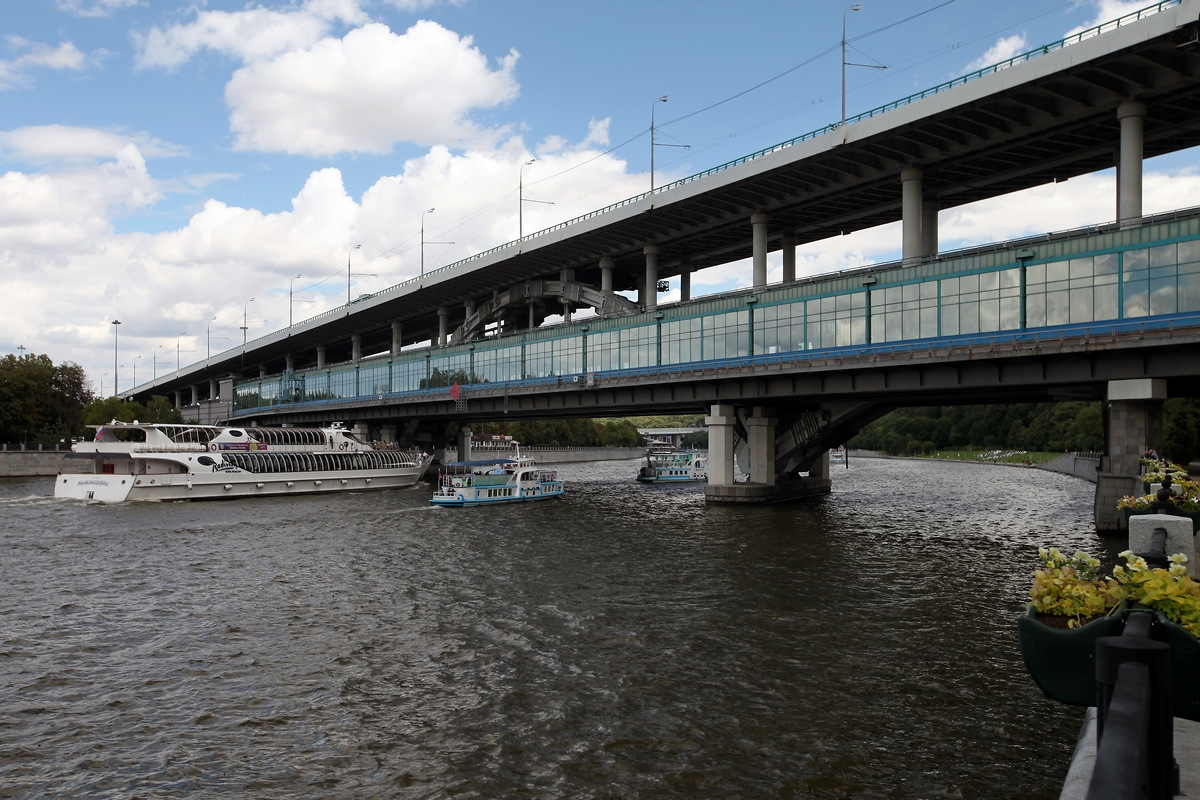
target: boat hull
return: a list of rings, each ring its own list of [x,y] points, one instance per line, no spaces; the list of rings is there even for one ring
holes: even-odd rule
[[[331,473],[315,472],[284,472],[267,474],[222,472],[186,474],[60,474],[56,479],[54,497],[105,503],[145,500],[160,501],[235,499],[246,497],[315,494],[345,491],[369,491],[412,487],[424,473],[426,465],[390,470],[367,470]]]
[[[482,505],[493,505],[553,499],[562,496],[563,492],[561,488],[556,490],[527,495],[506,497],[479,497],[463,493],[454,496],[436,495],[430,499],[430,503],[437,505],[455,507]]]

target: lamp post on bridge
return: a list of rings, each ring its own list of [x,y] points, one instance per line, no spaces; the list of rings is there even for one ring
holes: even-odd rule
[[[355,245],[348,250],[347,267],[347,306],[349,306],[351,302],[351,280],[352,276],[351,271],[351,255],[354,249],[358,249],[361,248],[361,243]]]
[[[289,329],[293,324],[293,292],[294,280],[300,278],[302,274],[298,274],[289,279]]]
[[[243,326],[241,326],[243,333],[243,355],[247,339],[248,323],[248,306],[250,302],[254,302],[255,298],[253,297],[246,301],[244,305]]]
[[[847,62],[846,57],[847,40],[846,35],[846,22],[848,13],[852,11],[856,12],[862,10],[862,3],[854,3],[843,12],[843,27],[841,43],[841,126],[846,125],[846,66],[856,66],[874,69],[887,69],[886,65],[878,64],[864,64]]]
[[[420,235],[420,274],[423,278],[424,272],[424,248],[426,243],[424,235],[424,219],[426,215],[436,210],[433,207],[423,212],[421,216]],[[453,241],[445,241],[441,242],[427,242],[430,244],[437,244],[454,245]]]
[[[118,367],[118,326],[122,324],[120,320],[114,319],[111,324],[113,325],[114,335],[114,388],[113,395],[117,396],[119,382],[117,373]]]

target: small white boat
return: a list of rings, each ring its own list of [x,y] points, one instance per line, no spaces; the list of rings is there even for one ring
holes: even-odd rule
[[[429,465],[428,457],[395,449],[375,449],[338,424],[327,428],[246,428],[179,424],[125,423],[115,421],[96,427],[95,441],[75,443],[67,457],[93,460],[91,473],[60,473],[56,479],[54,496],[107,503],[131,500],[192,500],[390,489],[415,485]]]
[[[829,461],[831,465],[843,465],[847,463],[847,451],[843,448],[840,447],[829,450]]]
[[[651,451],[646,454],[646,463],[639,470],[637,481],[644,483],[682,483],[707,481],[707,458],[699,451],[683,451],[667,453],[660,453]]]
[[[445,464],[439,474],[437,488],[430,500],[434,505],[453,506],[483,505],[541,500],[562,496],[564,490],[556,470],[539,467],[528,458],[452,462]]]

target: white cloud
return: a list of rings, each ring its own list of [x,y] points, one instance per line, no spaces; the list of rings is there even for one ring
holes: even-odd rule
[[[249,63],[313,45],[329,32],[334,23],[361,24],[367,19],[356,0],[310,0],[297,9],[280,11],[259,7],[234,12],[216,11],[197,11],[195,22],[162,28],[153,28],[147,33],[134,35],[138,50],[137,63],[142,68],[158,67],[172,69],[180,66],[202,50],[213,50]]]
[[[166,157],[185,155],[186,149],[163,142],[145,134],[129,135],[102,130],[61,125],[25,126],[11,131],[0,131],[0,151],[25,161],[35,163],[92,160],[111,158],[128,144],[135,144],[141,156]]]
[[[409,141],[425,145],[440,143],[460,144],[485,141],[498,135],[478,127],[468,117],[474,109],[495,107],[516,97],[518,90],[513,74],[518,56],[514,51],[500,59],[494,71],[469,37],[460,37],[435,23],[421,21],[399,36],[382,24],[370,24],[349,32],[343,39],[325,38],[306,50],[297,50],[238,69],[225,89],[238,148],[319,156],[345,152],[388,153],[395,142]]]
[[[136,6],[142,4],[142,0],[92,0],[88,2],[84,0],[57,0],[56,7],[61,11],[83,17],[107,17],[115,11]]]
[[[4,39],[10,49],[20,53],[16,58],[0,60],[0,91],[28,86],[31,82],[30,71],[40,68],[47,69],[80,71],[86,67],[86,57],[71,42],[64,42],[54,46],[37,43],[15,36],[9,36]]]
[[[1118,19],[1128,14],[1139,11],[1153,4],[1149,0],[1091,0],[1086,4],[1096,8],[1096,13],[1090,20],[1071,30],[1065,35],[1069,36],[1093,28]]]
[[[1001,38],[980,57],[965,67],[964,73],[969,73],[1006,60],[1029,49],[1026,34],[1016,34],[1011,36]]]

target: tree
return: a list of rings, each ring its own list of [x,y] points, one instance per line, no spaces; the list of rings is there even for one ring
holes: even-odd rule
[[[82,433],[83,408],[91,398],[83,369],[70,361],[56,367],[47,355],[28,354],[18,358],[10,354],[0,360],[0,441],[48,444]]]

